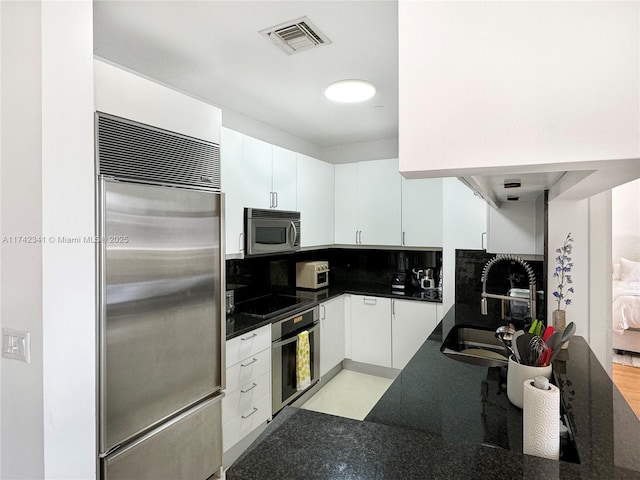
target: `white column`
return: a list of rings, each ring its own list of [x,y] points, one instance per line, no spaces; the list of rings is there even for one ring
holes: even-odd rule
[[[48,240],[42,247],[43,352],[44,479],[96,479],[96,340],[95,245],[84,238],[95,235],[93,99],[93,33],[92,2],[88,0],[76,1],[43,1],[42,8],[42,229]]]
[[[42,340],[42,246],[37,239],[42,229],[41,173],[41,6],[39,2],[2,2],[0,6],[2,24],[0,28],[1,113],[0,166],[2,173],[0,188],[0,229],[5,242],[0,244],[0,286],[2,297],[0,308],[1,327],[31,332],[31,363],[26,363],[11,359],[2,358],[0,429],[2,467],[0,478],[31,479],[43,477],[43,413],[42,409],[43,387]]]

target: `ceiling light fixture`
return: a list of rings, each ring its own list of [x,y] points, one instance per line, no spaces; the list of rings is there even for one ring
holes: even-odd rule
[[[374,96],[376,92],[375,86],[370,82],[363,80],[358,80],[353,79],[349,80],[342,80],[332,83],[325,88],[325,96],[332,101],[343,103],[354,103],[366,101]]]

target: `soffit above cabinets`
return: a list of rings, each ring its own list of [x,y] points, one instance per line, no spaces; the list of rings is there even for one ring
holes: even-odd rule
[[[511,174],[477,175],[461,177],[459,179],[491,205],[495,208],[499,208],[502,204],[513,201],[528,202],[534,201],[546,190],[550,190],[566,172],[536,172],[534,173]]]

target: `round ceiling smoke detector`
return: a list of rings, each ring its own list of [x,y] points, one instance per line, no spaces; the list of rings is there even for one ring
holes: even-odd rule
[[[325,96],[332,101],[343,103],[354,103],[366,101],[374,96],[376,92],[375,86],[370,82],[363,80],[342,80],[332,83],[325,88]]]

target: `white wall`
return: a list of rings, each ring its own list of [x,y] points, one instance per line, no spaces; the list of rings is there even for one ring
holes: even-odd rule
[[[18,235],[35,235],[35,243],[2,243],[0,255],[1,320],[2,326],[31,332],[31,364],[2,358],[0,430],[1,478],[6,479],[88,479],[95,478],[95,263],[92,245],[65,245],[57,242],[57,236],[92,235],[94,231],[92,80],[92,2],[86,0],[79,2],[1,2],[1,130],[0,228],[3,238]]]
[[[640,179],[614,188],[612,192],[612,258],[614,263],[617,263],[621,257],[636,261],[640,261]]]
[[[41,14],[39,2],[0,2],[2,14],[1,41],[1,96],[2,106],[0,210],[2,238],[31,235],[35,238],[42,234],[41,173]],[[41,242],[32,243],[1,243],[0,250],[2,303],[0,307],[1,327],[30,331],[32,352],[30,364],[2,358],[1,397],[2,409],[0,413],[2,470],[0,476],[4,479],[36,479],[44,476],[43,415],[43,392],[42,255]]]
[[[611,256],[611,190],[602,193],[589,198],[589,344],[595,355],[611,376],[612,350],[612,312],[611,301],[612,297],[611,268],[612,263]]]
[[[222,120],[223,126],[269,143],[321,160],[335,164],[350,163],[362,161],[378,160],[392,158],[398,158],[398,138],[386,138],[363,142],[324,147],[305,141],[288,133],[229,109],[224,109]]]
[[[572,273],[573,285],[575,293],[571,294],[572,304],[566,307],[567,322],[573,321],[576,325],[576,334],[585,337],[589,342],[589,200],[567,201],[553,200],[548,203],[548,283],[546,292],[547,302],[547,318],[552,318],[552,311],[556,309],[557,305],[552,294],[557,287],[557,280],[552,276],[557,264],[555,260],[557,254],[555,250],[563,245],[567,233],[571,233],[574,240],[572,257],[574,265]]]
[[[548,233],[549,262],[548,266],[547,313],[549,319],[557,305],[552,294],[557,287],[557,282],[553,275],[556,265],[555,258],[557,254],[554,250],[562,245],[567,234],[571,232],[574,239],[572,257],[574,265],[572,272],[573,285],[575,293],[569,295],[573,303],[566,307],[567,322],[573,321],[576,325],[576,335],[583,336],[590,345],[595,355],[606,370],[610,372],[611,366],[611,283],[610,279],[611,265],[611,190],[580,201],[553,200],[549,202]]]
[[[574,163],[615,159],[638,159],[640,153],[640,2],[604,1],[594,2],[460,2],[399,0],[399,12],[400,172],[426,174],[417,176],[460,176],[462,169],[469,169],[468,174],[480,173],[481,168],[494,167],[499,174],[513,166],[565,164],[565,168],[549,168],[548,171],[565,171]]]
[[[95,247],[94,243],[66,244],[46,242],[42,246],[43,355],[44,389],[43,395],[44,429],[44,475],[46,479],[85,480],[96,477],[96,338]],[[93,107],[93,5],[91,1],[42,2],[42,231],[49,237],[83,237],[95,235],[95,221]]]

